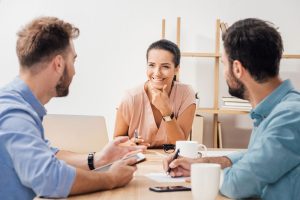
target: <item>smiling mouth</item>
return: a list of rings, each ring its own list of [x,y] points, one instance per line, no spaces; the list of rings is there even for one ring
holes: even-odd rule
[[[164,81],[166,79],[162,78],[158,79],[159,78],[153,78],[152,76],[152,81],[154,82],[158,82],[159,83]]]

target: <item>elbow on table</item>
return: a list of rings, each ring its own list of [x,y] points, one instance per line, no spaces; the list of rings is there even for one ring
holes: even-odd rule
[[[221,188],[220,189],[220,193],[225,196],[229,198],[236,199],[238,199],[247,198],[260,196],[258,194],[258,192],[253,192],[256,191],[253,187],[245,182],[246,183],[234,183],[231,181],[225,181],[224,179],[224,181]]]

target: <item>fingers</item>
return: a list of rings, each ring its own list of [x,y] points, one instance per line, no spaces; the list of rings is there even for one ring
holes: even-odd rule
[[[175,153],[170,154],[166,159],[165,157],[163,160],[163,169],[167,172],[169,168],[169,165],[173,158]]]
[[[169,167],[169,163],[168,163],[167,159],[163,159],[163,168],[165,172],[167,172]]]
[[[147,147],[145,148],[150,147],[150,143],[143,142],[138,145],[141,145]]]
[[[153,94],[161,93],[163,88],[159,88],[153,87],[154,86],[150,83],[152,82],[148,82],[148,91],[152,93]]]
[[[158,88],[158,86],[152,86],[154,85],[150,82],[148,82],[148,90],[153,91],[153,92],[157,91],[161,92],[162,90],[162,88]]]
[[[175,160],[170,163],[169,166],[171,169],[170,175],[173,177],[180,176],[189,176],[190,174],[190,169],[191,165],[194,161],[193,159],[183,158],[183,157]]]
[[[137,163],[137,159],[134,157],[132,158],[131,158],[124,160],[124,162],[126,165],[133,166]]]
[[[138,136],[138,138],[132,137],[130,140],[131,144],[127,146],[135,146],[137,145],[141,146],[145,146],[146,148],[150,146],[150,144],[146,142],[145,141],[142,137],[143,136]],[[144,147],[141,148],[144,149]]]
[[[172,161],[169,165],[170,168],[175,168],[179,166],[184,167],[182,168],[186,168],[189,166],[187,166],[188,164],[186,158],[181,157],[183,158],[179,158]]]
[[[117,145],[127,142],[129,139],[129,137],[127,136],[120,136],[116,137],[113,141],[113,144]]]
[[[139,138],[134,138],[133,136],[130,140],[132,143],[139,144],[144,142],[144,138],[143,140],[141,137],[140,135]]]
[[[137,167],[134,165],[137,163],[137,159],[134,157],[133,157],[125,160],[124,159],[122,160],[120,160],[114,163],[113,164],[110,169],[111,170],[116,170],[118,171],[123,170],[123,171],[125,170],[130,172],[131,173],[132,173],[137,170]]]
[[[165,172],[167,172],[169,168],[169,164],[170,160],[169,157],[171,156],[168,157],[163,159],[163,168]]]
[[[123,155],[123,159],[131,155],[133,155],[141,152],[143,151],[139,149],[139,150],[132,151],[128,153],[124,156]]]
[[[170,176],[173,177],[186,177],[190,176],[190,170],[187,170],[181,167],[177,167],[177,168],[172,169],[170,173]]]
[[[122,160],[114,163],[109,170],[109,174],[114,177],[113,180],[114,180],[113,187],[114,188],[120,187],[125,185],[129,183],[132,180],[134,172],[135,172],[137,168],[133,163],[137,162],[136,161],[136,158],[132,158],[127,160]]]

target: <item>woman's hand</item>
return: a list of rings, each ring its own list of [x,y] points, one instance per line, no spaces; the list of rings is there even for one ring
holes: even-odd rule
[[[142,145],[148,147],[150,146],[150,144],[144,141],[144,139],[140,136],[137,137],[139,138],[132,137],[130,140],[130,144],[128,145],[134,146],[138,145]]]
[[[169,101],[169,95],[167,89],[166,91],[167,85],[164,85],[162,89],[161,90],[153,87],[149,81],[148,83],[148,91],[151,95],[151,103],[161,112],[162,116],[166,116],[171,114],[172,112],[172,110]]]

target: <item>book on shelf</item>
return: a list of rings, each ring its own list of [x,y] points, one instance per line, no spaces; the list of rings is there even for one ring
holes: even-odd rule
[[[228,96],[220,98],[225,102],[238,102],[245,103],[249,103],[249,101],[247,100],[242,99],[230,96]]]
[[[253,108],[252,107],[242,106],[233,106],[223,105],[221,109],[237,110],[244,111],[249,111]]]
[[[252,107],[250,103],[248,102],[231,102],[227,101],[229,102],[224,102],[224,105],[227,106],[231,106],[246,107]]]
[[[229,96],[227,97],[222,97],[223,103],[222,109],[238,110],[245,111],[250,111],[252,108],[252,106],[248,100],[241,99],[234,97]]]

